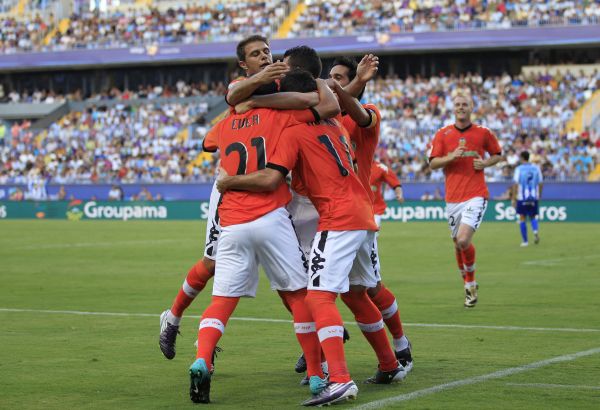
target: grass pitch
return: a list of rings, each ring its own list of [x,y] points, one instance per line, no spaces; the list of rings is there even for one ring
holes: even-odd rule
[[[484,223],[475,237],[480,295],[479,305],[470,311],[462,307],[464,295],[445,223],[384,223],[380,239],[383,279],[398,299],[406,332],[413,345],[415,368],[406,380],[394,386],[359,385],[359,399],[339,408],[544,408],[600,408],[600,261],[598,224],[541,224],[542,244],[521,249],[517,225],[510,223]],[[0,228],[0,408],[15,409],[38,408],[193,408],[188,396],[188,368],[192,361],[199,316],[210,298],[210,285],[194,302],[183,319],[175,360],[165,360],[158,347],[158,316],[173,300],[189,267],[202,255],[205,224],[184,222],[130,222],[1,221]],[[299,352],[291,322],[247,320],[243,318],[290,319],[263,275],[257,300],[242,300],[220,343],[224,350],[217,359],[211,395],[215,409],[269,409],[296,408],[309,395],[292,369]],[[353,380],[360,383],[375,372],[376,359],[355,324],[348,325],[352,338],[345,348]],[[347,308],[340,307],[345,320],[353,322]],[[119,313],[123,315],[77,314],[72,312]],[[560,361],[534,363],[558,357]],[[568,355],[587,351],[582,357]]]

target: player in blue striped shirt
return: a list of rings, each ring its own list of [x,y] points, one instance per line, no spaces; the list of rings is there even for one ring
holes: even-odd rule
[[[528,215],[529,216],[534,236],[534,243],[538,244],[540,239],[539,237],[538,216],[539,206],[538,202],[541,197],[543,178],[539,166],[529,163],[530,155],[528,151],[523,151],[520,155],[520,164],[516,167],[513,179],[514,183],[511,194],[512,202],[520,219],[520,229],[522,237],[521,247],[528,246],[528,237],[526,221]]]

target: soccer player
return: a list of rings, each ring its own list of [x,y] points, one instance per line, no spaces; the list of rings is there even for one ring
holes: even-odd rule
[[[220,191],[225,192],[231,189],[255,192],[280,189],[289,171],[293,169],[294,176],[300,179],[319,214],[318,231],[314,238],[310,261],[308,290],[306,301],[315,321],[320,341],[329,365],[329,382],[321,392],[302,404],[306,406],[318,406],[334,403],[357,395],[358,389],[350,377],[345,360],[343,345],[343,323],[335,302],[338,292],[353,313],[361,330],[373,348],[379,360],[379,367],[375,376],[369,379],[370,383],[387,384],[403,379],[405,375],[404,369],[397,360],[387,338],[381,314],[366,293],[366,289],[377,285],[378,273],[369,260],[376,231],[371,201],[367,192],[354,172],[347,133],[336,119],[295,126],[285,129],[274,154],[264,170],[253,174],[233,176],[221,176],[217,184]],[[300,69],[289,73],[281,82],[282,90],[313,91],[316,84],[309,73]]]
[[[527,217],[529,217],[534,237],[534,243],[538,244],[540,239],[538,223],[539,201],[541,197],[543,176],[539,167],[529,162],[530,155],[528,151],[523,151],[520,155],[520,164],[516,167],[513,180],[515,184],[512,187],[511,192],[512,204],[520,218],[520,228],[522,239],[521,247],[528,247]]]
[[[343,57],[335,60],[329,73],[330,83],[337,96],[343,111],[342,123],[349,132],[356,156],[356,163],[358,167],[358,177],[373,202],[374,196],[370,186],[371,177],[371,168],[379,138],[381,115],[376,106],[372,104],[361,105],[359,101],[344,89],[356,86],[358,90],[363,90],[367,83],[376,75],[378,68],[378,61],[376,57],[370,54],[364,56],[358,66],[353,59]],[[382,314],[386,325],[392,336],[396,356],[407,373],[413,368],[413,362],[410,342],[404,334],[397,302],[395,296],[379,279],[376,285],[368,290],[368,294]],[[375,239],[370,257],[371,262],[379,274],[380,266],[377,243]]]
[[[385,183],[393,189],[398,202],[403,203],[404,201],[402,186],[396,174],[387,166],[375,160],[372,162],[370,182],[371,188],[374,195],[373,207],[375,215],[376,222],[379,228],[381,225],[381,219],[386,209],[386,204],[383,195],[383,184]]]
[[[290,218],[285,206],[291,198],[288,187],[284,185],[270,193],[228,192],[223,195],[219,207],[220,224],[222,229],[219,239],[219,253],[215,271],[212,302],[203,313],[198,334],[198,344],[196,360],[190,367],[190,397],[193,402],[208,403],[209,399],[213,352],[240,297],[255,297],[258,283],[258,264],[262,265],[273,289],[278,291],[286,307],[292,312],[296,335],[306,357],[309,375],[316,377],[310,390],[318,393],[324,386],[324,375],[321,369],[320,347],[311,313],[305,305],[306,285],[305,257],[299,246]],[[321,82],[319,86],[320,103],[315,109],[300,111],[279,111],[267,109],[255,109],[243,114],[234,114],[218,123],[209,133],[206,139],[218,138],[218,147],[222,154],[221,166],[228,174],[241,175],[263,169],[273,154],[283,130],[291,125],[320,120],[319,109],[330,117],[340,112],[337,102],[325,83]]]
[[[161,313],[160,324],[159,345],[162,352],[167,359],[174,359],[176,352],[176,339],[179,332],[179,325],[185,311],[214,275],[219,235],[221,230],[217,208],[220,196],[214,185],[210,196],[205,245],[203,258],[195,263],[189,271],[170,308]],[[271,52],[266,38],[255,34],[238,43],[236,52],[239,66],[245,70],[247,77],[234,80],[230,85],[225,99],[230,104],[234,105],[250,96],[262,87],[273,92],[277,91],[276,87],[270,87],[273,82],[278,80],[289,70],[287,65],[283,63],[273,63]],[[271,102],[276,108],[303,109],[318,103],[318,96],[294,92],[293,96],[283,99],[274,99],[275,103]],[[203,150],[207,152],[217,152],[217,143],[206,138],[203,142]]]
[[[471,122],[473,103],[469,95],[458,93],[453,97],[455,122],[438,130],[434,137],[429,158],[429,163],[432,170],[443,168],[446,188],[446,211],[452,238],[455,245],[456,260],[464,282],[465,296],[464,306],[470,308],[476,305],[478,298],[475,276],[475,248],[472,243],[472,238],[482,221],[487,205],[489,195],[484,176],[484,169],[494,165],[501,161],[501,148],[495,136],[489,129]],[[490,155],[487,159],[482,158],[486,152]]]

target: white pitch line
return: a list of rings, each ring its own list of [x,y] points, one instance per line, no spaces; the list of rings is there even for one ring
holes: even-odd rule
[[[447,390],[491,380],[514,375],[558,363],[572,361],[584,357],[600,353],[600,347],[571,354],[564,355],[520,366],[506,369],[487,374],[464,379],[442,384],[405,394],[399,395],[353,407],[354,410],[378,409],[395,403],[402,402],[437,393]]]
[[[552,266],[557,265],[564,261],[584,259],[596,258],[600,257],[600,254],[596,255],[590,255],[576,256],[559,258],[551,259],[547,259],[527,261],[521,262],[521,264],[526,265]]]
[[[591,333],[600,332],[600,329],[578,328],[554,328],[532,327],[510,326],[474,325],[450,324],[418,323],[403,323],[403,325],[411,327],[442,328],[473,329],[505,330],[524,331],[559,332]],[[137,313],[115,312],[91,312],[87,311],[55,310],[24,309],[16,308],[0,308],[0,312],[27,313],[61,314],[120,317],[159,317],[159,313]],[[242,317],[232,317],[228,320],[243,321],[249,321],[271,323],[292,323],[292,320],[282,319],[264,318]],[[200,315],[185,315],[186,318],[200,318]],[[354,322],[345,322],[345,324],[354,324]]]
[[[160,239],[156,240],[143,240],[121,241],[97,242],[83,242],[67,244],[51,244],[31,245],[14,248],[20,250],[28,250],[51,249],[63,249],[93,247],[111,247],[123,245],[136,245],[140,244],[143,245],[147,244],[150,245],[176,242],[179,240],[173,239]]]
[[[550,384],[540,383],[506,383],[507,386],[525,387],[546,388],[554,389],[557,388],[577,389],[588,390],[600,390],[600,386],[575,385]]]

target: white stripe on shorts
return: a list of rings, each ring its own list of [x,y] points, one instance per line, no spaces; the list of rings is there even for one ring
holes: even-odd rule
[[[304,334],[309,333],[316,332],[316,327],[315,322],[306,322],[302,323],[294,323],[294,327],[296,335],[297,334]]]
[[[381,311],[381,312],[383,319],[387,319],[393,316],[398,310],[398,306],[396,300],[394,300],[393,304],[389,307],[388,308]]]
[[[321,343],[325,340],[329,338],[336,337],[343,338],[344,330],[343,326],[328,326],[318,330],[318,334],[319,340]]]
[[[199,293],[199,291],[192,287],[187,281],[188,280],[184,280],[184,282],[182,288],[185,294],[190,297],[193,298],[195,298]]]
[[[366,324],[358,322],[357,323],[358,327],[364,332],[370,333],[379,331],[383,329],[384,328],[384,324],[383,320],[381,320],[375,323]]]
[[[223,334],[225,330],[225,326],[224,325],[219,319],[213,318],[208,318],[201,320],[199,328],[200,330],[204,328],[210,327],[214,328],[218,330]]]

